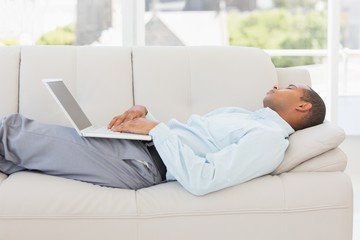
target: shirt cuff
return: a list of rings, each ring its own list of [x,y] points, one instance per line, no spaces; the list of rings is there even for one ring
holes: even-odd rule
[[[148,112],[145,117],[145,118],[153,121],[157,121],[157,120],[148,110]]]
[[[154,142],[158,143],[156,144],[160,144],[163,142],[168,139],[168,137],[172,134],[170,129],[164,123],[160,123],[152,129],[149,133],[150,136],[152,136]]]

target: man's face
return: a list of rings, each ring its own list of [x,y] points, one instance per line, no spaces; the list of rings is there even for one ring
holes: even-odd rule
[[[292,84],[285,88],[277,86],[275,86],[269,91],[267,93],[263,100],[263,103],[264,107],[268,107],[275,111],[279,113],[282,112],[286,112],[291,109],[295,107],[301,102],[302,102],[301,97],[303,97],[304,92],[304,89],[308,89],[309,88],[305,85],[298,85]]]

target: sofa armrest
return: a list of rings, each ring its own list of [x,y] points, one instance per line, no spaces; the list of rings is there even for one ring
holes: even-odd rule
[[[325,123],[316,126],[297,131],[289,137],[289,146],[285,154],[283,162],[280,165],[272,174],[279,174],[290,171],[299,165],[309,160],[338,147],[345,138],[345,132],[338,126],[334,125],[327,121],[323,122]],[[335,156],[332,160],[336,161],[337,159]],[[336,169],[339,171],[340,169]]]
[[[343,151],[339,148],[335,148],[322,154],[308,160],[299,165],[290,171],[291,172],[329,172],[344,171],[347,165],[347,157]]]
[[[14,113],[18,111],[18,86],[20,57],[20,47],[13,46],[11,47],[0,47],[0,64],[1,68],[0,75],[0,84],[1,88],[0,101],[0,116],[2,116]]]

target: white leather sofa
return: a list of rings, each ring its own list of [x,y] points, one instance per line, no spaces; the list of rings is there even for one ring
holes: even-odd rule
[[[283,162],[273,174],[261,177],[237,186],[199,197],[190,194],[175,181],[136,191],[102,187],[83,182],[26,171],[8,176],[0,172],[0,240],[22,239],[33,240],[74,239],[78,240],[147,239],[184,239],[309,240],[351,240],[353,219],[352,186],[348,176],[343,172],[346,166],[346,155],[337,147],[344,140],[344,131],[328,122],[321,125],[294,133],[290,138],[290,144]],[[259,49],[236,47],[88,47],[62,46],[40,47],[29,46],[25,47],[0,47],[0,115],[19,112],[30,118],[49,123],[71,125],[40,81],[44,78],[62,78],[95,124],[106,124],[113,116],[122,112],[134,104],[145,104],[159,120],[166,121],[172,116],[184,121],[192,113],[201,114],[220,106],[240,106],[253,110],[261,107],[264,94],[275,84],[303,83],[310,84],[309,74],[305,70],[293,69],[275,69],[268,55]],[[262,146],[257,146],[259,152]]]

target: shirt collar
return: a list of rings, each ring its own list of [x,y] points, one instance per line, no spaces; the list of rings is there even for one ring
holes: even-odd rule
[[[283,118],[282,119],[278,113],[267,107],[258,110],[252,113],[254,114],[251,115],[261,118],[265,119],[270,120],[278,124],[284,131],[288,136],[295,132],[295,131]]]

